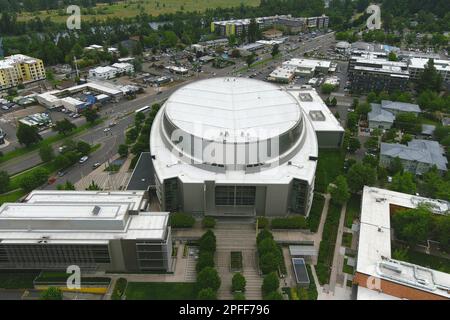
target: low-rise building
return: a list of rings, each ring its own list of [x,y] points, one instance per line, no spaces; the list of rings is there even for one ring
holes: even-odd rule
[[[400,113],[411,113],[417,116],[421,111],[420,107],[416,104],[385,100],[381,100],[381,104],[371,103],[371,110],[368,114],[369,127],[371,128],[390,129],[394,123],[396,115]]]
[[[447,170],[447,165],[448,161],[445,155],[445,151],[439,143],[435,141],[416,139],[414,139],[406,145],[395,143],[381,143],[380,152],[380,165],[384,167],[389,167],[392,160],[398,157],[401,160],[404,170],[417,175],[421,175],[427,172],[434,166],[436,166],[439,172],[443,175]]]
[[[294,67],[296,75],[308,77],[312,76],[317,73],[321,73],[326,74],[328,73],[331,66],[331,61],[310,59],[294,58],[283,63],[283,67]]]
[[[106,66],[104,67],[99,67],[89,70],[89,77],[101,80],[107,80],[112,79],[116,77],[118,73],[118,69],[110,66]]]
[[[430,59],[428,58],[422,58],[414,57],[409,60],[408,67],[412,79],[418,79],[420,75],[423,71],[428,63]],[[436,70],[441,76],[443,81],[450,82],[450,60],[438,59],[432,59]]]
[[[284,83],[288,83],[292,81],[294,79],[295,75],[295,68],[293,67],[279,67],[273,71],[269,76],[267,80],[275,82]]]
[[[115,272],[125,272],[172,271],[172,247],[171,230],[168,224],[168,213],[156,212],[148,212],[148,195],[143,191],[100,192],[94,191],[34,191],[21,203],[6,203],[0,206],[0,269],[10,269],[21,270],[25,269],[66,270],[67,266],[76,265],[83,270]]]
[[[39,59],[20,54],[12,55],[0,60],[0,91],[6,89],[17,86],[17,85],[46,79],[46,72],[44,66],[43,61]]]
[[[407,63],[399,61],[389,61],[386,57],[385,53],[379,53],[367,52],[360,55],[353,54],[350,59],[349,63],[348,72],[349,79],[351,82],[351,88],[353,92],[368,92],[373,91],[377,92],[384,91],[396,91],[394,90],[404,91],[407,89],[410,78]]]
[[[450,274],[392,258],[391,238],[392,230],[390,217],[394,210],[410,209],[416,208],[420,205],[426,205],[436,214],[449,214],[450,206],[448,202],[420,197],[382,189],[374,188],[365,186],[363,191],[360,222],[356,271],[352,281],[357,285],[357,300],[376,300],[415,299],[419,300],[450,299]]]
[[[112,67],[117,69],[117,74],[125,74],[132,73],[134,72],[134,68],[133,64],[129,63],[122,62],[121,64],[120,62],[112,65]]]
[[[394,123],[395,119],[395,115],[393,113],[383,109],[381,106],[381,104],[371,103],[371,110],[368,114],[368,116],[369,128],[373,128],[372,129],[376,128],[383,129],[387,130],[391,128]]]

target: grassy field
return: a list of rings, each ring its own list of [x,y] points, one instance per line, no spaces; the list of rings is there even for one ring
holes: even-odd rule
[[[0,289],[20,289],[33,288],[33,280],[38,276],[39,272],[29,271],[31,272],[0,272]]]
[[[9,193],[0,195],[0,205],[7,202],[16,202],[27,193],[21,189],[20,189]]]
[[[113,4],[98,4],[95,8],[82,10],[82,19],[89,20],[97,19],[98,20],[114,17],[126,18],[136,16],[144,12],[153,16],[164,14],[174,13],[180,11],[187,12],[198,11],[202,12],[206,10],[219,7],[223,8],[238,7],[243,3],[248,6],[258,6],[261,0],[170,0],[129,0],[120,2]],[[49,10],[51,11],[31,12],[19,14],[18,21],[26,21],[38,17],[42,19],[50,18],[53,21],[62,23],[66,21],[67,17],[64,10]]]
[[[310,212],[310,214],[307,220],[309,225],[309,227],[312,232],[317,232],[322,214],[323,206],[324,208],[325,199],[321,194],[315,193],[314,196],[312,206]]]
[[[327,187],[329,183],[333,182],[338,175],[343,174],[343,168],[344,164],[345,154],[342,150],[329,150],[323,149],[319,150],[318,163],[316,173],[316,177],[315,190],[319,192],[326,192]]]
[[[345,218],[345,227],[350,228],[351,228],[354,220],[360,216],[361,195],[352,195],[347,204],[347,206]]]
[[[162,283],[144,283],[130,282],[127,287],[126,292],[126,296],[127,300],[196,300],[195,283],[172,283],[168,282]]]

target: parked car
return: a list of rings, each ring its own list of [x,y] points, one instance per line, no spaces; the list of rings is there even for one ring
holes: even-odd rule
[[[62,177],[66,175],[68,173],[64,171],[59,171],[58,174],[59,177]]]
[[[79,161],[80,164],[83,164],[84,163],[89,159],[88,156],[83,156]]]
[[[101,164],[98,162],[96,163],[91,167],[94,169],[98,168],[98,166],[99,168]]]

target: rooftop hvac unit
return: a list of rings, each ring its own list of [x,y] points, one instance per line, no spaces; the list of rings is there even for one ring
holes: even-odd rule
[[[99,214],[101,208],[98,206],[94,206],[92,213],[95,217],[96,216]]]

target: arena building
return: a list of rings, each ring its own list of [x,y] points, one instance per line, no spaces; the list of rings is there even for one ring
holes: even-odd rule
[[[287,90],[266,82],[245,78],[214,78],[191,83],[176,91],[161,108],[153,123],[150,139],[150,146],[155,176],[156,193],[163,211],[181,211],[216,216],[284,216],[288,214],[300,214],[308,217],[312,201],[319,146],[312,119],[301,106],[300,100]]]

